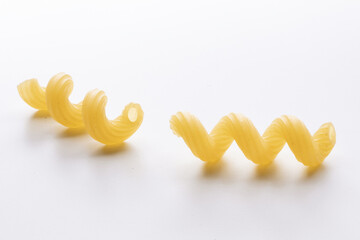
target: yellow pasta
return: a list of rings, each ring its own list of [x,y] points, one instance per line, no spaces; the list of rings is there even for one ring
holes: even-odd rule
[[[73,82],[71,76],[67,74],[63,73],[59,73],[50,79],[46,88],[46,101],[49,113],[56,121],[65,126],[71,128],[77,128],[83,126],[82,115],[82,103],[74,104],[69,101],[69,97],[73,89]]]
[[[82,115],[82,110],[81,112],[82,105],[81,103],[77,104],[72,104],[68,98],[72,92],[73,86],[73,82],[71,76],[67,74],[63,73],[58,73],[50,79],[48,83],[46,88],[41,87],[36,79],[31,79],[24,82],[18,85],[18,91],[23,100],[32,107],[36,109],[43,110],[47,110],[54,120],[67,127],[71,128],[75,128],[83,126]]]
[[[303,122],[293,116],[283,116],[274,120],[271,124],[261,136],[250,120],[246,117],[240,114],[236,114],[232,113],[222,118],[209,134],[199,120],[190,113],[179,112],[170,119],[170,126],[176,136],[182,137],[185,142],[195,156],[204,161],[212,163],[219,161],[225,152],[230,146],[234,140],[247,158],[257,164],[268,164],[273,161],[284,146],[287,143],[297,160],[307,166],[319,166],[329,154],[335,145],[336,139],[335,129],[332,123],[324,123],[312,137]]]
[[[37,80],[38,79],[31,79],[23,82],[17,86],[18,91],[22,99],[30,106],[36,109],[41,110],[47,110],[46,99],[45,92],[45,88],[40,86]]]
[[[107,120],[105,113],[105,107],[107,99],[103,91],[95,90],[89,92],[86,96],[83,102],[76,104],[71,103],[68,99],[73,89],[73,82],[70,75],[63,73],[59,73],[51,78],[46,88],[40,86],[36,79],[30,79],[18,85],[18,92],[24,101],[33,108],[41,110],[47,110],[52,117],[58,122],[66,127],[73,128],[85,127],[89,134],[96,140],[105,144],[116,144],[121,143],[131,136],[137,130],[141,124],[143,119],[143,112],[139,104],[131,103],[127,105],[123,111],[123,114],[114,120]]]
[[[117,144],[121,143],[130,137],[140,126],[143,120],[143,116],[144,114],[139,104],[131,103],[126,106],[122,112],[122,114],[114,120],[108,120],[105,113],[105,107],[107,102],[107,98],[103,91],[95,89],[87,93],[86,97],[84,98],[83,105],[83,119],[86,129],[91,136],[96,140],[105,144]]]

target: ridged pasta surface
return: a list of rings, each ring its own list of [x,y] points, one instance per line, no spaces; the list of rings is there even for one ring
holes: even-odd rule
[[[332,123],[326,123],[322,125],[316,133],[312,136],[302,121],[293,116],[289,116],[285,115],[279,118],[275,119],[261,136],[251,121],[243,115],[232,113],[222,118],[209,134],[198,119],[190,113],[183,112],[179,112],[170,119],[170,127],[176,135],[182,137],[185,142],[195,156],[206,162],[215,162],[219,161],[234,140],[247,158],[257,164],[268,164],[273,161],[284,146],[287,143],[297,160],[307,166],[319,166],[329,154],[335,145],[336,139],[335,129]]]
[[[94,139],[105,144],[115,144],[120,143],[124,141],[130,137],[134,133],[135,133],[142,123],[144,114],[139,104],[131,103],[126,106],[122,112],[120,116],[113,120],[108,120],[105,113],[105,107],[107,102],[107,98],[103,91],[102,91],[96,89],[89,92],[86,96],[83,102],[83,118],[85,126],[88,132]]]
[[[27,104],[36,109],[43,110],[47,110],[53,119],[66,127],[73,128],[79,128],[84,127],[91,136],[96,140],[105,144],[117,144],[121,143],[130,137],[141,125],[143,118],[143,112],[139,104],[131,103],[127,105],[120,116],[114,120],[107,120],[105,112],[105,107],[107,100],[104,92],[96,89],[89,92],[82,102],[76,104],[69,102],[69,97],[73,89],[73,81],[70,75],[63,73],[59,73],[52,77],[45,88],[40,86],[36,79],[30,79],[18,85],[18,91],[21,97]]]
[[[17,86],[17,87],[19,94],[24,101],[30,106],[36,109],[41,110],[47,110],[45,88],[41,87],[38,82],[37,79],[30,79],[23,82]]]
[[[47,110],[53,119],[65,126],[71,128],[77,128],[83,126],[82,115],[82,103],[74,104],[69,101],[69,97],[72,91],[73,87],[73,82],[71,76],[67,74],[63,73],[58,73],[50,79],[48,83],[46,88],[40,86],[36,79],[31,79],[24,82],[18,85],[18,91],[23,100],[29,105],[34,108],[40,110]]]

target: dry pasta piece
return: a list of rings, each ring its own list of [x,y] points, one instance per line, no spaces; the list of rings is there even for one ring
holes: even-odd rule
[[[321,126],[316,133],[312,136],[302,121],[293,116],[282,115],[282,117],[275,119],[261,136],[250,120],[243,115],[231,113],[221,119],[209,134],[201,123],[196,117],[189,113],[183,112],[179,112],[170,119],[170,126],[176,136],[182,137],[185,142],[195,156],[206,162],[215,162],[219,161],[225,152],[230,146],[234,140],[247,158],[257,164],[268,164],[273,161],[284,146],[286,142],[294,154],[297,160],[307,166],[319,166],[330,153],[334,146],[336,141],[336,136],[335,129],[332,123],[326,123]]]
[[[122,112],[120,116],[113,120],[108,120],[105,111],[105,107],[107,102],[107,98],[104,92],[97,89],[95,89],[89,92],[88,92],[84,99],[83,104],[83,119],[87,132],[96,140],[102,143],[107,144],[120,144],[134,134],[140,126],[143,120],[144,113],[139,104],[131,103],[126,106]]]
[[[67,74],[63,73],[58,73],[50,79],[48,83],[46,88],[40,86],[36,79],[31,79],[24,82],[18,85],[18,91],[23,100],[29,105],[34,108],[40,110],[48,110],[48,111],[52,118],[61,124],[67,127],[72,128],[82,127],[83,126],[81,106],[82,106],[82,103],[74,104],[70,102],[68,98],[72,92],[73,86],[73,82],[71,76]]]
[[[83,101],[75,105],[68,100],[73,88],[73,82],[70,75],[63,73],[58,73],[50,79],[46,88],[40,86],[36,79],[30,79],[18,85],[18,91],[21,97],[27,104],[36,109],[43,110],[47,110],[52,117],[58,122],[66,127],[73,128],[84,127],[93,138],[98,141],[105,144],[117,144],[121,143],[130,137],[140,126],[143,120],[143,112],[139,104],[131,103],[127,105],[120,116],[114,120],[108,120],[105,113],[105,107],[107,99],[103,91],[97,90],[93,90],[88,93]]]
[[[41,110],[47,110],[46,99],[45,92],[45,88],[40,86],[37,80],[38,79],[30,79],[23,82],[17,86],[17,87],[19,94],[24,101],[30,106],[36,109]]]
[[[46,101],[49,113],[56,121],[65,126],[71,128],[77,128],[83,126],[82,115],[82,103],[74,104],[69,101],[69,97],[73,89],[73,82],[71,76],[67,74],[63,73],[59,73],[52,77],[49,82],[46,88]]]

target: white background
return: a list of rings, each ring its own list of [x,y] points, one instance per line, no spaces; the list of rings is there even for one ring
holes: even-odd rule
[[[197,1],[124,0],[120,1],[0,1],[0,79],[1,83],[0,156],[0,239],[54,240],[61,239],[157,239],[211,239],[360,239],[360,176],[359,141],[360,127],[360,2],[353,0],[329,1]],[[208,172],[200,160],[194,157],[183,141],[172,134],[168,122],[171,115],[184,110],[193,112],[209,131],[221,117],[231,112],[239,112],[248,116],[262,133],[273,119],[284,114],[292,114],[303,120],[313,134],[322,123],[333,121],[337,132],[337,145],[319,170],[310,171],[296,160],[287,145],[279,154],[274,165],[267,169],[258,168],[246,158],[235,143],[226,153],[222,167]],[[145,113],[144,123],[122,148],[105,147],[81,132],[70,131],[26,105],[17,94],[16,85],[24,80],[36,77],[43,86],[57,72],[67,72],[73,77],[75,85],[70,100],[79,102],[88,90],[95,88],[104,89],[109,99],[107,110],[109,118],[116,118],[126,104],[133,101],[141,104]]]

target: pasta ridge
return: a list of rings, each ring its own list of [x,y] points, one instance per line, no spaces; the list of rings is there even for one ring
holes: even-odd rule
[[[126,105],[120,116],[113,120],[109,120],[106,116],[105,108],[107,102],[107,98],[104,92],[97,89],[88,92],[82,102],[73,104],[69,101],[69,97],[73,89],[73,81],[70,75],[63,73],[58,73],[50,79],[46,87],[41,87],[36,79],[27,80],[19,84],[17,88],[20,96],[27,104],[36,109],[41,110],[47,110],[52,118],[64,126],[70,128],[85,128],[89,134],[96,140],[105,144],[118,144],[124,141],[137,131],[143,120],[144,113],[139,104],[133,103]]]
[[[241,114],[231,113],[223,117],[209,133],[195,116],[186,112],[179,112],[170,118],[170,127],[175,134],[183,139],[194,155],[204,161],[212,163],[219,161],[234,140],[245,156],[245,157],[257,164],[265,165],[273,162],[276,157],[283,147],[287,143],[297,160],[305,165],[314,167],[320,165],[330,153],[334,146],[336,141],[336,136],[335,129],[332,123],[328,123],[322,124],[312,137],[310,133],[302,121],[293,116],[284,115],[274,120],[261,136],[253,124],[248,118]]]

